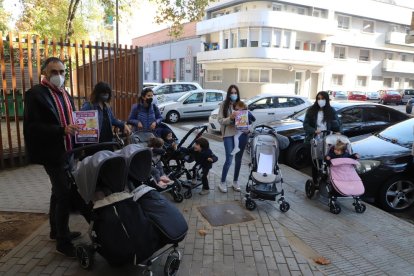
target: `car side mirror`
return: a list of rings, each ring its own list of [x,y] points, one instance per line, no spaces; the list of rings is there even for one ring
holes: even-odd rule
[[[247,108],[251,111],[252,111],[257,107],[255,105],[251,105]]]

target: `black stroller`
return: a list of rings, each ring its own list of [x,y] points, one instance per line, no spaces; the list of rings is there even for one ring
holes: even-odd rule
[[[89,230],[89,234],[92,244],[80,244],[76,246],[76,255],[81,266],[86,269],[92,268],[94,260],[94,253],[97,252],[101,255],[112,265],[123,265],[129,263],[143,267],[151,274],[151,264],[162,255],[167,252],[169,253],[164,269],[166,275],[177,275],[182,254],[177,250],[178,244],[186,235],[188,228],[186,221],[176,207],[167,200],[154,189],[144,185],[139,192],[131,193],[125,191],[128,172],[128,164],[126,156],[107,150],[99,151],[85,158],[80,156],[85,152],[92,153],[95,148],[102,147],[102,143],[78,148],[71,152],[75,158],[81,160],[77,164],[76,169],[69,173],[81,196],[86,203],[92,202],[91,218]],[[146,163],[150,163],[151,159],[141,160]],[[167,248],[163,249],[166,244],[172,245]],[[116,143],[103,143],[116,145]]]
[[[289,202],[285,202],[283,186],[283,178],[278,164],[279,150],[287,147],[289,142],[285,136],[277,135],[273,128],[265,125],[257,125],[254,129],[249,141],[250,149],[251,163],[249,164],[250,170],[249,178],[246,186],[245,205],[248,210],[254,210],[256,207],[256,203],[253,199],[276,201],[276,197],[279,196],[278,202],[280,203],[279,208],[281,212],[287,212],[290,208]],[[279,191],[275,185],[280,182],[281,189]]]

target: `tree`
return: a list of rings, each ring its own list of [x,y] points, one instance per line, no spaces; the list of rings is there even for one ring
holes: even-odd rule
[[[4,32],[7,31],[8,27],[7,27],[9,19],[10,19],[10,14],[5,11],[3,7],[3,0],[0,0],[0,31]]]

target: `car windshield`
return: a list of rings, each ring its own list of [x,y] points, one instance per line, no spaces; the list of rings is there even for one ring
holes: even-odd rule
[[[185,99],[195,91],[190,91],[192,92],[188,92],[183,95],[176,100],[177,102],[181,101]]]
[[[354,94],[352,95],[363,95],[366,93],[358,91],[354,91],[350,93]]]
[[[414,139],[413,129],[414,123],[414,119],[409,119],[394,125],[375,135],[378,137],[382,139],[401,146],[408,148],[412,148],[412,146]]]
[[[288,117],[298,120],[302,122],[304,121],[306,113],[309,107],[307,107],[303,109],[297,112],[296,112],[289,116]],[[337,112],[338,108],[337,107],[333,107]]]
[[[345,92],[343,91],[336,91],[336,94],[334,94],[338,96],[339,95],[345,95]]]
[[[400,95],[400,93],[396,91],[387,91],[387,94],[390,95]]]

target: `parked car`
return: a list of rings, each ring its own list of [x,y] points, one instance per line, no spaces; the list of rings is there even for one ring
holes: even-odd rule
[[[346,100],[348,99],[346,91],[334,91],[328,90],[330,91],[327,91],[331,100]]]
[[[401,97],[401,102],[402,104],[406,104],[408,101],[414,97],[414,89],[399,89],[398,92],[400,92],[402,99]]]
[[[371,92],[366,92],[367,101],[368,100],[377,100],[377,102],[380,98],[380,93],[377,91],[369,91]]]
[[[311,103],[308,98],[302,96],[292,95],[286,95],[274,94],[266,93],[257,95],[245,101],[248,106],[248,108],[256,118],[255,124],[259,124],[263,123],[270,122],[281,119],[294,113],[302,109],[311,105]],[[209,118],[209,130],[216,131],[220,131],[220,125],[217,119],[219,109],[218,108],[212,112]]]
[[[158,103],[177,100],[179,98],[187,92],[199,89],[203,89],[202,88],[199,83],[193,82],[177,82],[173,83],[164,83],[154,87],[152,89],[157,99]]]
[[[152,88],[156,86],[161,85],[161,83],[149,82],[144,82],[143,84],[143,88],[148,88],[146,87]]]
[[[412,111],[414,104],[414,98],[411,98],[411,99],[407,101],[406,108],[406,112],[407,114],[411,114],[412,112]]]
[[[351,137],[380,131],[391,125],[409,118],[409,115],[389,107],[374,103],[362,102],[331,102],[331,106],[336,110],[342,123],[342,130],[344,135]],[[303,128],[303,123],[307,109],[305,109],[283,120],[275,122],[271,125],[278,133],[289,138],[290,142],[289,147],[281,152],[282,161],[288,165],[297,169],[302,169],[310,164],[310,151],[303,143],[305,136],[305,132]]]
[[[364,199],[373,200],[379,203],[384,210],[391,211],[403,211],[410,207],[414,202],[414,172],[412,150],[414,138],[413,130],[414,126],[414,119],[409,119],[391,126],[380,132],[358,141],[352,143],[353,151],[360,155],[360,165],[358,170],[365,187]]]
[[[159,104],[158,106],[164,120],[170,123],[175,123],[183,118],[204,117],[208,117],[213,110],[225,99],[226,92],[220,90],[204,89],[206,90],[201,89],[192,91],[186,93],[177,100],[163,103]]]
[[[380,90],[380,103],[386,105],[384,104],[388,104],[392,103],[397,104],[401,103],[401,96],[399,92],[395,90]]]
[[[366,96],[365,92],[359,91],[349,91],[348,94],[348,100],[367,101],[365,100],[367,100],[367,96]]]

